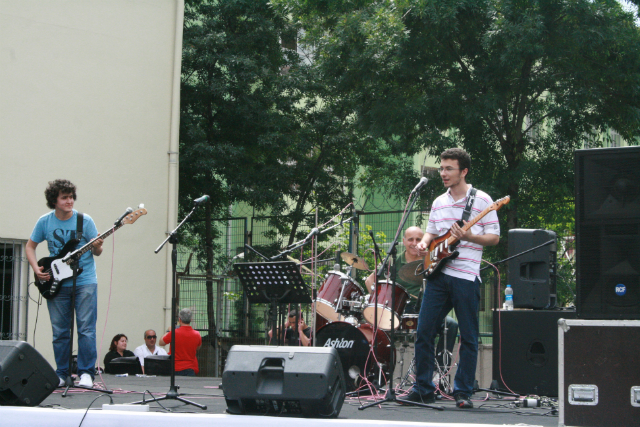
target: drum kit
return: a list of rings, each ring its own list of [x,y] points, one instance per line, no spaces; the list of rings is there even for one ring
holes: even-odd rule
[[[359,283],[351,277],[352,268],[369,271],[369,267],[363,258],[344,251],[340,256],[348,265],[346,273],[339,271],[339,264],[336,269],[328,272],[315,300],[316,314],[316,346],[335,347],[342,363],[348,392],[357,389],[364,378],[381,386],[385,384],[390,371],[390,365],[396,361],[396,349],[391,347],[390,332],[393,319],[396,334],[415,334],[417,327],[417,314],[402,314],[409,299],[409,294],[406,289],[397,283],[393,286],[391,280],[378,280],[378,289],[367,294]],[[422,282],[422,278],[407,270],[416,268],[411,263],[404,266],[399,270],[412,281]],[[377,330],[374,334],[374,327],[377,323]],[[391,298],[394,291],[396,298]]]

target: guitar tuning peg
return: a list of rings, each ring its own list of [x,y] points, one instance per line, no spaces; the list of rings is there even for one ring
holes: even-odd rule
[[[138,208],[140,209],[144,208],[144,204],[142,203],[140,204],[139,204]]]

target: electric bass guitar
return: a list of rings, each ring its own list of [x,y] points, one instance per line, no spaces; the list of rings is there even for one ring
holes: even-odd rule
[[[423,270],[419,274],[424,274],[428,277],[438,272],[443,268],[447,261],[452,260],[458,257],[459,252],[455,249],[460,240],[451,234],[451,229],[447,233],[432,240],[429,245],[427,254],[425,255],[423,263]],[[475,217],[465,224],[461,221],[457,221],[464,233],[469,229],[487,214],[492,211],[496,211],[510,202],[510,196],[506,196],[491,204]]]
[[[43,281],[35,275],[35,282],[38,289],[42,296],[46,299],[52,299],[56,297],[60,290],[61,282],[73,276],[73,272],[72,263],[80,259],[81,256],[92,248],[92,244],[95,239],[78,249],[73,250],[80,241],[76,239],[70,239],[64,246],[56,256],[41,258],[38,262],[38,266],[44,267],[44,272],[50,275],[49,280]],[[148,214],[145,208],[140,208],[124,217],[118,225],[114,225],[111,229],[96,237],[96,239],[103,239],[109,236],[125,224],[133,224],[140,216]],[[78,275],[82,272],[82,268],[78,268]]]

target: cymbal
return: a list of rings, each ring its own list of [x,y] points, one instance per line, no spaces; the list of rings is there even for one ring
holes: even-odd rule
[[[416,284],[421,286],[423,278],[421,274],[417,275],[415,273],[419,265],[423,263],[422,259],[405,264],[401,267],[397,273],[398,274],[398,278],[408,283]]]
[[[364,259],[356,255],[346,252],[341,252],[341,258],[348,264],[359,270],[369,270],[369,267]]]

